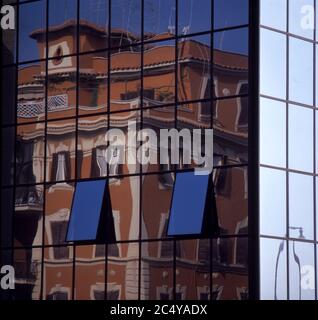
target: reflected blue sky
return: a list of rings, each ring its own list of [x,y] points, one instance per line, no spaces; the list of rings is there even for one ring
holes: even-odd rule
[[[168,230],[168,236],[200,234],[202,230],[202,225],[204,216],[205,202],[208,190],[208,186],[210,175],[195,175],[194,172],[186,172],[184,173],[178,173],[176,177],[169,221]]]
[[[314,221],[313,216],[313,177],[305,175],[293,173],[289,173],[289,227],[301,227],[303,230],[303,236],[307,239],[313,240]],[[300,235],[300,231],[289,229],[290,237],[294,238],[298,238]]]
[[[272,165],[284,168],[286,167],[286,103],[276,101],[271,99],[261,98],[260,101],[260,163],[263,164]]]
[[[286,36],[281,34],[264,29],[261,29],[260,69],[260,73],[262,76],[260,78],[260,90],[262,94],[284,99],[286,98]]]
[[[106,178],[105,180],[91,181],[77,182],[75,193],[73,200],[72,209],[67,236],[67,241],[81,241],[96,240],[99,221],[103,202],[103,198],[106,185]]]
[[[314,146],[313,139],[314,134],[313,125],[314,121],[313,120],[314,114],[312,109],[293,105],[289,105],[289,129],[288,127],[289,135],[289,148],[288,152],[289,160],[289,167],[298,170],[308,172],[313,172],[313,150]]]
[[[260,4],[261,6],[261,24],[267,26],[278,29],[284,31],[286,31],[287,11],[287,1],[285,0],[261,0]]]
[[[268,235],[285,237],[286,235],[286,172],[279,170],[271,169],[262,167],[260,170],[260,233],[263,235]]]
[[[287,280],[286,245],[286,241],[279,240],[273,239],[268,239],[262,238],[260,242],[260,283],[261,287],[260,293],[261,299],[268,300],[274,300],[276,295],[277,300],[283,300],[287,299]]]
[[[20,49],[20,61],[27,61],[39,59],[38,49],[35,40],[29,38],[30,33],[36,29],[45,28],[45,11],[46,1],[41,1],[22,5],[20,11],[20,37],[19,41]],[[201,32],[211,30],[211,19],[210,0],[184,0],[179,2],[179,34]],[[175,5],[174,0],[149,0],[145,2],[145,32],[152,32],[156,34],[170,31],[174,32],[175,16]],[[115,0],[112,5],[112,28],[123,28],[140,35],[141,25],[140,0]],[[248,15],[246,6],[247,0],[235,1],[231,0],[215,2],[215,28],[221,28],[236,25],[246,24]],[[99,1],[95,0],[82,0],[80,4],[80,17],[101,26],[108,27],[108,0],[103,0]],[[50,1],[49,16],[49,26],[60,24],[69,19],[76,19],[77,13],[77,0],[57,0]],[[240,53],[246,53],[247,49],[247,30],[239,33],[230,32],[223,34],[216,34],[216,39],[215,44],[218,49]]]

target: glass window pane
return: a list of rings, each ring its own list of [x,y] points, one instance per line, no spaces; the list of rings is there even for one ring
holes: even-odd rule
[[[192,172],[188,172],[186,173],[177,173],[173,194],[168,229],[168,236],[182,235],[201,234],[206,199],[210,175],[196,175]]]
[[[238,29],[231,30],[216,32],[214,34],[214,49],[216,49],[223,52],[241,55],[245,56],[248,55],[248,28],[240,28]]]
[[[178,2],[178,22],[179,20],[178,31],[179,35],[184,35],[199,32],[209,31],[211,28],[211,0],[182,0]]]
[[[45,203],[45,236],[44,241],[45,245],[50,245],[57,246],[50,250],[50,256],[55,259],[69,259],[72,253],[67,249],[69,248],[61,245],[67,244],[65,242],[68,224],[72,203],[73,196],[74,192],[74,184],[58,183],[48,186],[45,191],[46,192]]]
[[[281,167],[286,167],[286,104],[280,102],[265,98],[261,98],[260,101],[260,163],[265,164]]]
[[[290,237],[295,238],[313,239],[313,196],[313,177],[305,175],[290,173],[289,176],[289,231]]]
[[[289,98],[290,100],[310,105],[314,104],[313,103],[313,76],[314,72],[313,67],[313,45],[309,42],[308,42],[291,37],[289,39]]]
[[[261,15],[261,24],[265,26],[267,26],[285,31],[286,30],[287,16],[287,0],[261,0],[261,9],[260,7]]]
[[[144,2],[144,35],[145,39],[150,40],[167,38],[173,36],[175,33],[176,3],[175,5],[176,0],[168,0],[162,1],[152,0],[148,0]]]
[[[291,300],[315,300],[315,273],[314,250],[314,245],[310,243],[299,242],[295,241],[290,241],[289,244],[289,292]]]
[[[261,29],[260,68],[260,90],[261,94],[275,97],[285,99],[286,95],[286,37],[283,35],[269,30]],[[270,50],[267,48],[271,48]]]
[[[77,178],[83,178],[81,179],[103,177],[107,176],[107,155],[106,151],[107,147],[107,142],[106,138],[108,117],[107,115],[99,115],[101,116],[84,117],[78,118],[78,134],[77,157]]]
[[[212,300],[247,300],[249,295],[248,284],[249,277],[247,264],[248,258],[248,242],[246,237],[239,238],[232,238],[223,238],[213,239],[213,247],[211,248],[213,265],[212,266]]]
[[[296,1],[289,1],[289,32],[294,34],[308,38],[313,39],[315,21],[314,23],[314,0],[298,0]]]
[[[142,271],[145,266],[143,264],[143,268],[139,268],[139,251],[140,243],[136,242],[126,243],[121,244],[123,254],[121,263],[118,263],[118,258],[108,257],[107,264],[107,300],[138,300],[140,270]],[[143,292],[147,284],[141,284]],[[142,297],[142,294],[139,295]]]
[[[114,111],[114,112],[122,110],[136,109],[141,107],[141,54],[139,46],[130,51],[124,51],[114,54],[111,56],[110,95],[110,111]],[[128,72],[122,73],[116,72],[117,69],[134,70],[132,75]]]
[[[183,39],[178,42],[178,87],[180,88],[178,91],[178,101],[187,101],[203,99],[209,99],[211,95],[210,69],[209,66],[211,58],[211,53],[210,49],[211,45],[211,38],[208,34],[203,36],[200,36]],[[189,57],[191,51],[194,59],[185,65],[183,61]],[[198,60],[202,61],[200,65],[196,64]],[[182,105],[182,107],[190,107],[187,105]]]
[[[46,2],[43,0],[20,5],[19,10],[19,61],[28,61],[33,60],[42,59],[46,57],[46,52],[45,48],[46,44]]]
[[[76,300],[104,300],[105,290],[105,257],[99,257],[94,254],[95,250],[95,245],[86,245],[82,246],[76,246],[75,267],[75,283],[74,283],[76,295]]]
[[[169,174],[153,175],[147,175],[143,177],[142,204],[142,216],[144,227],[142,230],[142,239],[161,239],[167,237],[167,231],[169,214],[172,192],[172,188],[167,186],[169,181],[173,185],[173,173]]]
[[[166,69],[160,72],[155,68],[150,67],[154,63],[161,63],[163,55],[170,61],[175,61],[175,48],[176,44],[175,40],[160,41],[162,42],[152,43],[150,47],[145,47],[144,56],[143,74],[144,98],[143,102],[145,107],[156,106],[175,103],[175,63],[173,63]],[[126,92],[126,88],[122,85],[120,87],[120,96],[122,96],[121,100],[128,100],[129,96]],[[121,82],[127,84],[129,90],[130,83],[134,82],[123,79]],[[136,74],[137,78],[135,82],[138,89],[138,74]],[[137,104],[133,99],[130,103]],[[117,84],[113,84],[113,88],[116,89],[116,85]],[[128,97],[125,99],[125,93]],[[117,108],[119,108],[119,104],[117,104]],[[135,91],[131,89],[128,91]],[[117,87],[119,87],[118,83]]]
[[[247,24],[248,23],[249,9],[248,10],[249,0],[214,0],[214,28],[216,29],[230,27]]]
[[[79,67],[85,74],[81,75],[79,81],[79,95],[78,100],[79,115],[84,115],[93,114],[101,112],[106,112],[108,109],[107,105],[108,85],[108,65],[107,52],[98,52],[100,53],[81,55],[79,58]],[[99,74],[99,78],[98,80],[94,77],[92,78],[86,73]]]
[[[199,243],[198,240],[180,240],[176,241],[176,249],[174,254],[176,255],[176,278],[177,283],[175,293],[175,300],[197,300],[204,299],[204,296],[208,298],[210,297],[210,249],[210,240],[206,238],[207,242],[205,242],[203,248],[203,241],[201,244],[200,261],[198,261],[198,247]],[[193,268],[193,264],[197,266],[197,268]],[[184,262],[188,261],[188,263]]]
[[[237,167],[227,168],[217,167],[219,168],[214,168],[213,173],[214,188],[216,200],[217,212],[221,234],[233,235],[239,233],[242,225],[247,226],[248,224],[248,167]]]
[[[105,180],[87,181],[76,183],[76,189],[73,201],[71,215],[68,228],[67,241],[80,241],[97,240],[97,233],[100,220],[104,197],[107,182],[106,178]]]
[[[284,237],[286,234],[286,173],[283,171],[266,168],[261,167],[260,172],[260,233],[263,235],[269,235],[280,236]]]
[[[46,156],[47,156],[46,163],[46,181],[55,182],[64,182],[64,185],[66,185],[68,180],[75,178],[75,139],[76,126],[74,120],[63,120],[59,121],[54,121],[48,122],[47,127],[47,143],[46,147],[47,151]]]
[[[109,0],[101,0],[97,1],[87,0],[80,0],[80,51],[84,52],[96,50],[104,49],[108,46],[108,41],[109,7]]]
[[[31,63],[27,64],[19,65],[18,70],[18,81],[17,88],[18,92],[17,99],[17,123],[23,123],[39,121],[45,121],[45,80],[45,62],[38,62],[36,63]]]
[[[156,241],[154,242],[143,242],[141,248],[141,259],[143,267],[141,269],[141,300],[171,300],[173,293],[173,245],[173,241]]]
[[[306,108],[293,105],[289,105],[289,167],[293,169],[304,171],[313,172],[313,138],[314,134],[313,129],[313,118],[314,114],[312,109]]]
[[[114,47],[122,46],[126,46],[132,43],[140,41],[141,33],[141,0],[117,0],[115,1],[111,1],[112,28],[111,32],[113,36],[111,44]]]
[[[43,282],[43,300],[72,300],[73,272],[73,260],[65,257],[58,259],[56,255],[58,252],[60,256],[66,252],[71,254],[72,247],[61,246],[63,247],[46,247],[44,251]]]
[[[285,240],[267,239],[262,238],[260,244],[260,289],[260,298],[264,300],[287,300],[287,270],[286,255],[287,245]]]
[[[139,176],[131,176],[120,179],[110,179],[109,184],[109,189],[111,200],[112,209],[116,239],[117,241],[138,240],[140,237],[139,227],[140,221],[140,186],[141,180]]]

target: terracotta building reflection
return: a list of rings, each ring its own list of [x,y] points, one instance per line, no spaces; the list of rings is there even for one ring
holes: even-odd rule
[[[215,49],[213,53],[213,80],[210,76],[211,50],[209,45],[195,38],[187,38],[179,41],[177,51],[175,40],[168,40],[171,34],[164,34],[150,39],[162,41],[145,44],[143,58],[140,46],[129,46],[133,35],[119,30],[112,30],[110,45],[115,48],[120,38],[125,48],[101,51],[106,34],[103,29],[85,21],[81,21],[80,51],[100,50],[94,53],[68,56],[76,47],[75,22],[70,20],[49,30],[48,63],[31,64],[21,67],[18,72],[18,102],[17,107],[18,123],[16,145],[16,178],[17,184],[14,219],[14,245],[22,248],[14,250],[14,261],[17,279],[17,297],[40,299],[42,282],[44,300],[72,299],[73,290],[75,299],[124,299],[199,299],[244,299],[248,298],[247,244],[248,216],[247,171],[247,142],[248,110],[247,97],[234,97],[247,94],[248,61],[247,56]],[[171,165],[120,165],[116,163],[120,150],[113,153],[114,162],[107,168],[105,154],[106,147],[105,134],[109,128],[127,129],[129,120],[136,120],[140,127],[158,130],[162,128],[211,128],[213,120],[214,136],[214,163],[216,167],[213,173],[221,235],[219,239],[173,240],[166,238],[167,221],[174,178]],[[75,184],[69,180],[110,176],[110,189],[117,243],[106,245],[71,246],[64,243]],[[38,44],[39,53],[46,53],[44,30],[36,30],[30,35]],[[212,104],[208,100],[212,95],[218,99]],[[154,174],[136,175],[141,172]],[[140,91],[143,83],[143,98]]]

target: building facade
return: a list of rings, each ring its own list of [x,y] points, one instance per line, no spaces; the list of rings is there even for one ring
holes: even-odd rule
[[[271,1],[225,0],[35,0],[16,3],[9,1],[16,9],[16,30],[3,32],[1,155],[2,168],[1,197],[1,265],[13,265],[15,269],[15,290],[1,291],[1,298],[9,300],[223,300],[316,298],[315,144],[315,80],[316,32],[305,31],[293,22],[302,15],[302,7],[314,1]],[[120,164],[117,159],[130,153],[126,147],[116,149],[111,156],[112,161],[107,165],[105,134],[110,129],[122,129],[127,139],[131,120],[141,129],[151,129],[158,133],[160,129],[213,129],[213,194],[219,226],[219,234],[206,237],[173,238],[166,236],[175,175],[193,168],[195,164],[183,164],[183,156],[187,151],[180,143],[179,150],[180,162],[174,165],[168,155],[166,164]],[[65,242],[76,183],[107,178],[109,188],[116,241],[109,243],[78,244]],[[306,282],[303,277],[313,273],[313,281]],[[160,158],[159,146],[152,146],[154,153]]]

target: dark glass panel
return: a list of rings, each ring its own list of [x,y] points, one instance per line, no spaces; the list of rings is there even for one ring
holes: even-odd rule
[[[14,181],[14,171],[15,143],[15,128],[13,127],[9,127],[7,128],[2,128],[1,133],[1,174],[1,185],[12,185]]]
[[[16,96],[15,97],[16,91],[16,67],[8,67],[6,68],[2,68],[1,74],[2,84],[2,92],[3,92],[1,100],[1,125],[15,124],[15,111],[16,110],[15,106]]]
[[[42,245],[43,215],[43,194],[44,190],[43,186],[39,185],[32,185],[34,186],[17,187],[15,191],[15,200],[14,225],[14,245],[17,247],[23,246],[22,247],[38,246]]]
[[[31,249],[18,249],[14,250],[13,262],[13,266],[15,270],[15,285],[14,294],[15,300],[39,300],[41,291],[41,274],[42,252],[42,248],[35,248]]]

